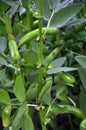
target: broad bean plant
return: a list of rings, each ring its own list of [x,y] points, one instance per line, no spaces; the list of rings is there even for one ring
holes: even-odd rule
[[[71,114],[78,118],[82,122],[77,125],[80,126],[80,130],[86,130],[86,114],[84,110],[80,108],[72,96],[70,96],[70,91],[76,87],[78,81],[74,73],[81,73],[81,70],[79,70],[77,65],[73,64],[72,57],[73,52],[76,56],[75,59],[81,66],[85,65],[81,62],[81,57],[78,53],[74,53],[70,46],[68,51],[67,43],[70,42],[72,43],[71,46],[73,45],[72,38],[77,40],[77,36],[73,35],[72,30],[71,31],[73,25],[74,29],[77,34],[82,25],[85,26],[86,19],[83,12],[85,11],[86,4],[80,3],[74,3],[73,0],[28,0],[9,0],[11,1],[5,0],[1,0],[0,3],[2,6],[0,10],[0,116],[2,120],[3,129],[6,130],[47,130],[50,128],[54,130],[61,130],[57,124],[55,120],[56,116],[58,119],[60,115],[64,114],[69,116],[68,117],[70,128],[72,130],[74,129],[71,124],[72,122]],[[69,55],[65,52],[69,52],[70,56],[68,63],[68,59]],[[69,27],[70,31],[66,33]]]

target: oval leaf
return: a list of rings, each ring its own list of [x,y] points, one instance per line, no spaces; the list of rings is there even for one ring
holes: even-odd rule
[[[24,82],[22,77],[21,74],[17,76],[15,81],[14,92],[15,95],[20,102],[24,102],[25,100],[25,93]]]
[[[0,37],[0,51],[2,54],[5,50],[7,45],[5,37]]]
[[[73,4],[75,5],[71,5],[62,9],[53,15],[50,25],[52,27],[62,27],[63,26],[77,14],[82,8],[82,4]]]
[[[23,118],[23,124],[22,128],[24,128],[21,130],[34,130],[34,126],[31,118],[30,115],[26,114],[25,114]]]
[[[11,103],[11,100],[9,96],[8,92],[2,89],[0,91],[0,103],[7,104],[7,105]]]
[[[86,68],[86,56],[82,56],[84,55],[80,56],[76,56],[75,58],[78,63],[83,67]]]
[[[54,68],[47,71],[47,74],[53,74],[61,72],[65,72],[77,70],[77,68],[65,67],[61,67],[57,68]]]
[[[28,65],[33,66],[37,63],[38,59],[38,57],[37,53],[33,50],[26,50],[23,54],[24,59],[27,64],[28,62]]]

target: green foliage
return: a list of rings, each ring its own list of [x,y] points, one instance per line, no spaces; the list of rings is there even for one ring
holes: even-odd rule
[[[74,4],[72,0],[32,0],[34,1],[28,0],[1,0],[0,3],[2,5],[0,8],[0,115],[4,129],[5,130],[11,129],[14,130],[36,130],[48,130],[50,129],[55,130],[59,130],[67,128],[71,130],[76,130],[76,126],[78,126],[77,130],[79,129],[79,124],[81,130],[86,130],[86,107],[85,103],[86,95],[86,79],[85,81],[86,73],[86,33],[85,29],[86,25],[86,6],[86,2],[82,3]],[[65,117],[64,123],[61,123],[63,119],[62,113]],[[57,126],[57,122],[62,124],[60,127],[59,123]],[[72,117],[75,121],[73,123]],[[76,120],[75,115],[77,118]],[[66,117],[68,120],[67,122]],[[68,126],[65,125],[68,124]]]

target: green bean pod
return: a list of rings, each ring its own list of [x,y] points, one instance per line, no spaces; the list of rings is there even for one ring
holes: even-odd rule
[[[43,69],[43,75],[45,76],[47,70],[50,63],[55,57],[58,53],[59,52],[59,48],[55,48],[48,56],[45,62]]]
[[[20,48],[21,47],[25,44],[25,42],[32,40],[38,36],[39,34],[39,29],[36,29],[32,31],[23,36],[19,41],[18,47]],[[45,26],[45,28],[42,28],[42,30],[43,34],[46,30],[47,29],[46,35],[47,34],[57,34],[58,33],[58,29],[54,28],[48,28],[48,30]]]
[[[70,84],[73,83],[75,83],[76,79],[75,81],[75,77],[68,73],[60,73],[60,75],[61,79],[62,79],[66,82]]]
[[[65,109],[69,112],[67,113],[71,113],[75,115],[80,118],[82,118],[82,119],[86,117],[86,116],[83,111],[82,111],[78,108],[73,106],[65,105]]]
[[[86,118],[85,118],[81,121],[80,126],[80,130],[86,130]]]
[[[20,60],[20,56],[16,42],[14,40],[10,40],[9,43],[9,48],[11,55],[12,60],[16,61],[19,60]]]

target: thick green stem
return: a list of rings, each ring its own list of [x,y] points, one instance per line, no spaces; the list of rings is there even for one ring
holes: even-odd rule
[[[38,13],[39,19],[39,39],[40,43],[39,47],[40,45],[40,49],[39,58],[41,63],[42,63],[43,51],[43,44],[42,31],[42,12],[43,0],[40,0],[39,3],[39,9]]]
[[[42,16],[43,4],[43,0],[39,0],[39,8],[38,12],[39,20],[39,48],[40,46],[39,55],[39,60],[40,64],[38,76],[39,82],[39,93],[41,89],[42,87],[42,82],[43,78],[42,73],[42,69],[41,64],[42,66],[43,52],[43,43],[42,30]]]
[[[41,109],[39,112],[39,114],[41,123],[42,129],[43,130],[47,130],[46,125],[44,123],[44,113]]]
[[[30,41],[37,37],[39,33],[39,29],[36,29],[32,31],[23,36],[19,41],[18,47],[20,48],[21,47],[28,41]],[[48,29],[45,27],[42,28],[42,33],[44,33],[46,29],[47,29],[46,35],[47,34],[57,34],[58,33],[58,29],[54,28],[48,28]]]

